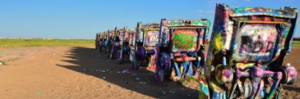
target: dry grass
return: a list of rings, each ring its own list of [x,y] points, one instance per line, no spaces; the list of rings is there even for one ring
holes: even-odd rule
[[[95,44],[94,40],[76,40],[72,39],[68,40],[58,39],[49,40],[41,39],[0,39],[0,48],[12,48],[29,47],[45,47],[62,46],[93,46]]]

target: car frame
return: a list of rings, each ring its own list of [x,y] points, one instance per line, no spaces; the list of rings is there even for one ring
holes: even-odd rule
[[[254,99],[269,98],[281,99],[282,85],[285,84],[293,84],[296,80],[297,76],[297,72],[295,68],[289,64],[283,65],[284,56],[291,52],[291,45],[298,17],[298,9],[287,6],[279,9],[274,9],[262,7],[245,7],[231,8],[225,4],[216,4],[215,18],[208,51],[204,70],[204,74],[199,77],[200,89],[199,99],[209,98],[218,99],[247,98]]]

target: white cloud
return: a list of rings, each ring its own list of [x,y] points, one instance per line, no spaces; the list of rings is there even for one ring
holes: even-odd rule
[[[213,10],[206,10],[205,12],[208,14],[214,14],[215,11]]]
[[[199,10],[199,13],[203,13],[203,10]]]
[[[202,13],[209,14],[214,14],[216,12],[213,10],[198,10],[199,14],[204,14]]]
[[[207,1],[207,3],[214,3],[214,1]]]

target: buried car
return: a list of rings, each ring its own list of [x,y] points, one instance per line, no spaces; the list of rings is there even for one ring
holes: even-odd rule
[[[204,75],[199,76],[200,90],[199,99],[225,99],[242,98],[257,99],[266,98],[279,99],[281,98],[282,86],[284,84],[293,84],[296,80],[297,76],[297,72],[291,64],[283,65],[284,56],[291,52],[291,46],[293,35],[295,31],[296,23],[298,16],[298,11],[296,8],[286,7],[278,9],[274,9],[261,7],[249,7],[231,8],[225,4],[216,4],[215,18],[207,55],[206,62],[204,66]]]
[[[98,50],[99,50],[99,46],[100,38],[101,33],[97,33],[96,35],[95,42],[95,49]]]
[[[155,80],[158,82],[162,82],[166,79],[179,80],[183,79],[186,76],[193,76],[198,74],[196,71],[203,67],[205,56],[205,45],[207,42],[207,36],[209,31],[210,21],[205,19],[199,20],[170,20],[162,19],[161,22],[160,28],[158,45],[156,49],[157,54],[156,55],[156,67]]]
[[[124,60],[128,60],[132,62],[133,62],[133,57],[132,59],[134,51],[135,39],[136,30],[137,29],[133,28],[124,27],[124,31],[123,34],[124,36],[122,37],[123,39],[122,49],[121,54],[120,53],[121,59],[120,64],[124,63],[126,61]]]
[[[102,48],[101,49],[103,54],[107,54],[107,46],[108,36],[108,32],[106,31],[104,31],[102,37]]]
[[[125,32],[124,33],[124,28],[118,29],[117,26],[115,29],[115,33],[113,39],[113,43],[112,50],[110,55],[110,59],[114,59],[115,58],[120,59],[120,55],[122,50],[121,51],[121,47],[123,44],[123,38],[124,40],[123,36]]]
[[[106,45],[106,51],[107,51],[106,55],[109,59],[114,43],[113,45],[114,39],[113,38],[115,34],[116,30],[117,29],[112,30],[108,30],[107,34],[108,32],[107,36]]]
[[[133,68],[136,69],[137,69],[145,63],[147,63],[149,69],[155,69],[155,59],[156,49],[156,45],[158,42],[158,36],[160,28],[160,24],[156,23],[153,23],[143,24],[140,22],[138,22],[137,25],[137,32],[136,36],[134,49],[135,53],[133,57]]]

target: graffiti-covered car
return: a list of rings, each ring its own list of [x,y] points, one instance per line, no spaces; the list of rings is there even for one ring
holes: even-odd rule
[[[232,99],[239,98],[260,99],[264,98],[273,99],[280,99],[282,88],[282,84],[293,84],[296,80],[297,76],[297,72],[291,64],[284,65],[283,62],[285,55],[290,52],[293,35],[295,31],[296,23],[298,16],[298,12],[296,8],[286,7],[278,9],[274,9],[261,7],[249,7],[231,8],[225,4],[216,4],[215,18],[206,60],[204,74],[199,77],[200,87],[201,85],[199,99],[207,98],[218,99]]]
[[[131,29],[130,30],[127,26],[123,28],[123,33],[120,34],[121,41],[119,42],[122,42],[121,49],[122,50],[120,54],[120,60],[122,60],[118,63],[122,64],[123,63],[125,58],[128,60],[130,59],[130,51],[132,46],[130,46],[131,44],[131,42],[130,42],[132,38],[130,38],[130,34],[131,35],[137,31]]]
[[[108,36],[108,32],[106,31],[104,31],[102,37],[102,49],[101,49],[103,54],[107,54],[107,46]]]
[[[103,41],[104,43],[104,39],[105,35],[104,37],[105,33],[106,32],[102,32],[99,34],[99,38],[98,36],[99,40],[98,44],[99,48],[98,46],[99,52],[102,52],[103,50],[103,45],[104,47]]]
[[[115,33],[113,37],[113,43],[112,50],[110,55],[110,59],[114,59],[115,58],[120,59],[121,49],[122,44],[123,46],[123,41],[124,37],[123,39],[124,32],[124,28],[120,28],[119,30],[116,26],[115,31]]]
[[[98,50],[99,50],[99,46],[100,38],[101,33],[97,33],[96,35],[95,42],[95,49]]]
[[[187,76],[193,76],[198,73],[196,71],[201,68],[200,66],[204,64],[205,54],[205,43],[207,40],[207,36],[209,31],[210,21],[205,19],[199,20],[170,20],[162,19],[161,22],[160,28],[158,45],[156,51],[157,51],[156,58],[156,69],[155,80],[158,82],[163,82],[165,79],[180,80]]]
[[[138,69],[140,65],[141,66],[145,64],[145,63],[148,64],[147,68],[151,69],[155,69],[155,59],[156,49],[156,45],[158,42],[158,36],[160,28],[160,24],[158,23],[153,23],[143,24],[140,22],[138,22],[137,25],[137,30],[135,42],[136,43],[134,48],[135,53],[133,58],[133,67],[134,69]]]
[[[107,53],[106,54],[108,55],[106,55],[109,59],[114,43],[113,45],[114,39],[113,38],[115,34],[116,30],[117,29],[112,29],[114,30],[108,30],[108,32],[106,44]]]
[[[135,44],[136,34],[136,28],[130,28],[129,31],[129,44],[130,50],[129,55],[130,53],[129,58],[129,59],[133,64],[134,59],[133,61],[134,54],[135,52],[134,47],[136,43]]]

